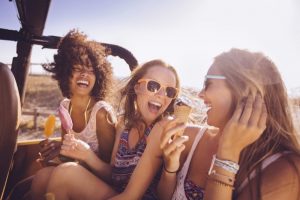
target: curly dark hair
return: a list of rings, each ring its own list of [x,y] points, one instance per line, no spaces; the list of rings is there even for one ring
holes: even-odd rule
[[[49,64],[43,65],[43,68],[47,71],[53,73],[53,78],[58,81],[59,86],[64,97],[70,98],[72,95],[70,89],[70,79],[72,78],[73,66],[78,64],[83,65],[87,67],[92,67],[94,71],[96,79],[95,84],[90,94],[96,100],[103,100],[108,94],[112,79],[112,69],[111,65],[107,60],[108,50],[99,43],[95,41],[87,40],[87,36],[81,32],[77,30],[73,29],[64,36],[60,42],[58,49],[57,54],[54,55],[54,62]]]

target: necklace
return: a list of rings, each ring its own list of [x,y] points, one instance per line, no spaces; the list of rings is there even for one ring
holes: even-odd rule
[[[84,112],[85,126],[87,125],[87,111],[90,104],[91,98],[91,96],[88,101],[87,105]],[[72,102],[70,106],[70,111],[69,112],[71,117],[72,109]]]

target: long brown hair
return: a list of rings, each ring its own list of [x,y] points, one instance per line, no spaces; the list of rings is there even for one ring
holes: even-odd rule
[[[141,120],[139,111],[136,108],[135,104],[136,98],[136,94],[134,90],[134,87],[141,78],[146,74],[149,69],[155,66],[165,67],[166,68],[173,72],[176,78],[176,88],[180,89],[180,83],[178,75],[175,69],[175,68],[161,60],[152,60],[148,62],[147,62],[140,66],[136,67],[129,78],[128,82],[125,86],[121,91],[121,95],[123,100],[124,100],[124,122],[125,126],[128,130],[132,128],[137,126],[137,123],[142,122]],[[165,112],[171,112],[173,105],[175,100],[173,99],[168,107]]]
[[[296,131],[293,123],[287,92],[284,84],[275,64],[268,58],[261,53],[254,53],[246,50],[232,49],[228,52],[223,53],[216,57],[213,65],[217,67],[226,78],[226,82],[231,90],[233,98],[232,112],[237,104],[246,96],[251,92],[255,93],[257,92],[262,95],[266,106],[268,115],[267,126],[261,137],[255,142],[247,147],[241,152],[240,161],[240,169],[237,176],[236,185],[240,185],[245,177],[245,175],[249,178],[250,174],[253,170],[257,170],[257,183],[256,194],[250,187],[252,198],[257,199],[261,198],[260,190],[261,186],[261,173],[260,171],[262,162],[266,157],[279,152],[292,152],[300,157],[300,149]],[[286,159],[295,167],[295,164],[291,163],[289,158]],[[299,181],[300,179],[300,175],[298,171]]]

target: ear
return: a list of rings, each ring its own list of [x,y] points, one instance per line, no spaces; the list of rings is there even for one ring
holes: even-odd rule
[[[134,89],[135,93],[138,94],[140,93],[140,84],[135,84]]]

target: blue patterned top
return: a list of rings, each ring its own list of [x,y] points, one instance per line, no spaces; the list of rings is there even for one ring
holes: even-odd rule
[[[121,133],[119,146],[116,154],[114,166],[112,168],[112,184],[115,190],[120,193],[124,191],[129,181],[131,176],[141,157],[147,145],[146,140],[153,126],[149,126],[145,131],[143,137],[139,141],[134,148],[130,149],[128,144],[129,132],[128,130],[125,130]],[[153,180],[148,188],[145,193],[142,199],[145,200],[153,200],[158,199],[156,192],[156,187],[159,180],[158,174]]]
[[[193,182],[193,181],[186,179],[184,183],[184,187],[186,198],[189,200],[203,200],[204,198],[204,190]]]

